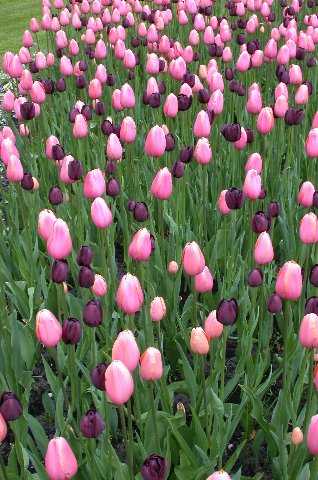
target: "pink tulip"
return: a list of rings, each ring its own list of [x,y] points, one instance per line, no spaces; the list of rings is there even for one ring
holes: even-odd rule
[[[227,205],[225,198],[225,197],[227,190],[223,190],[220,194],[217,202],[217,206],[219,211],[222,215],[226,215],[230,213],[231,211]]]
[[[243,191],[246,196],[247,197],[252,200],[254,200],[258,199],[262,189],[261,180],[261,178],[257,171],[253,169],[247,171],[243,187]]]
[[[257,119],[257,129],[261,134],[265,135],[269,133],[274,127],[274,123],[275,123],[272,109],[269,107],[264,107],[260,112]]]
[[[107,368],[105,374],[105,389],[107,397],[109,398],[111,402],[117,405],[121,405],[127,402],[131,397],[134,391],[134,382],[131,374],[127,367],[119,360],[113,360]]]
[[[161,200],[167,200],[172,194],[172,176],[170,172],[167,167],[163,167],[165,168],[159,170],[155,176],[152,182],[151,187],[151,192],[154,197]]]
[[[218,89],[213,91],[209,100],[208,105],[208,110],[214,112],[214,114],[219,115],[223,112],[224,104],[224,99],[223,94],[221,90]]]
[[[318,348],[318,317],[315,313],[311,313],[304,316],[302,320],[300,325],[299,336],[299,340],[302,346],[306,348]]]
[[[263,164],[261,155],[257,152],[250,154],[247,161],[245,165],[245,171],[247,172],[250,170],[255,170],[259,175],[262,171]]]
[[[153,347],[149,347],[141,356],[140,361],[140,375],[142,379],[149,381],[153,381],[160,380],[163,374],[163,367],[161,354],[159,350]]]
[[[120,130],[120,139],[122,142],[129,143],[134,143],[134,142],[136,138],[136,125],[134,119],[131,117],[127,116],[122,120]]]
[[[311,455],[317,456],[318,454],[318,415],[315,415],[311,418],[310,423],[308,428],[307,437],[307,446],[309,451]]]
[[[250,68],[251,58],[248,52],[247,51],[243,51],[239,56],[239,57],[236,63],[236,67],[239,72],[245,72]]]
[[[106,189],[105,179],[103,173],[100,169],[96,169],[89,171],[86,175],[84,179],[83,192],[85,197],[93,199],[101,196],[105,193]]]
[[[166,307],[164,299],[161,297],[155,297],[152,301],[150,307],[150,316],[152,321],[159,322],[165,317],[166,313]]]
[[[123,276],[119,284],[116,295],[116,300],[118,307],[128,315],[133,315],[138,312],[141,308],[144,300],[143,292],[140,284],[138,278],[134,276],[129,273]]]
[[[288,102],[288,100],[283,94],[276,99],[274,106],[274,112],[276,116],[276,117],[283,118],[284,118],[285,114],[289,107]]]
[[[247,143],[247,136],[246,131],[243,126],[242,128],[241,126],[241,135],[239,139],[233,144],[236,149],[238,150],[242,150],[246,147]]]
[[[73,136],[76,138],[83,138],[87,136],[88,134],[88,126],[87,121],[83,115],[82,114],[78,114],[77,116],[76,114],[75,121],[73,127]]]
[[[313,184],[309,181],[304,181],[306,182],[303,182],[299,190],[297,198],[298,203],[304,207],[307,208],[311,207],[313,204],[313,197],[315,190],[315,188]]]
[[[132,258],[137,261],[146,261],[150,258],[152,251],[152,247],[151,238],[150,234],[145,227],[134,234],[133,238],[129,246],[128,251],[128,255]]]
[[[306,140],[305,148],[307,156],[310,157],[318,157],[318,128],[315,128],[310,130],[308,136]]]
[[[190,348],[192,352],[201,355],[205,355],[209,352],[209,348],[210,348],[208,339],[202,327],[197,327],[192,329],[191,333],[190,342]]]
[[[2,100],[2,107],[5,111],[10,112],[13,110],[14,106],[15,97],[13,92],[9,90],[4,93]]]
[[[220,470],[215,472],[206,479],[209,480],[231,480],[231,478],[229,474],[223,470]]]
[[[199,138],[196,144],[194,152],[194,157],[197,162],[198,163],[204,165],[209,163],[212,159],[212,151],[211,147],[207,138]]]
[[[209,341],[215,338],[219,338],[222,334],[224,328],[223,324],[218,321],[216,317],[216,310],[213,310],[208,316],[205,321],[204,326],[205,335]]]
[[[117,135],[113,133],[111,133],[108,138],[107,143],[106,151],[108,159],[112,160],[116,160],[116,161],[121,159],[123,151],[120,141]]]
[[[95,296],[105,296],[107,292],[108,287],[106,281],[103,276],[99,274],[95,274],[93,287],[92,285],[91,290]]]
[[[42,210],[39,214],[37,231],[40,237],[45,241],[47,241],[53,229],[53,226],[56,220],[56,217],[54,213],[50,210]]]
[[[205,260],[202,252],[200,248],[196,242],[190,242],[185,245],[183,252],[182,259],[183,267],[186,273],[191,276],[195,276],[201,273],[205,266]]]
[[[312,212],[309,213],[304,215],[300,222],[299,232],[300,240],[305,244],[312,244],[317,242],[318,240],[318,220],[316,215]]]
[[[293,64],[292,64],[289,69],[289,79],[291,84],[301,84],[303,80],[302,75],[302,71],[299,65]]]
[[[262,107],[262,98],[260,93],[258,90],[254,90],[248,95],[248,100],[246,104],[246,111],[252,114],[257,114],[261,111]]]
[[[55,347],[60,341],[62,337],[62,327],[58,320],[52,312],[46,309],[43,309],[38,312],[36,316],[36,325],[35,330],[37,339],[45,346],[49,348]]]
[[[92,203],[91,208],[91,217],[94,224],[97,228],[103,229],[108,227],[112,224],[113,220],[112,213],[110,209],[107,205],[104,199],[100,197],[96,197]]]
[[[178,272],[179,268],[178,263],[175,261],[170,261],[168,265],[168,267],[167,269],[169,273],[174,275]]]
[[[206,111],[202,110],[197,114],[197,116],[195,120],[193,128],[193,132],[196,137],[209,137],[211,130],[211,126],[210,122],[209,117]]]
[[[300,298],[302,291],[302,281],[303,283],[301,267],[297,263],[293,261],[289,261],[283,264],[277,275],[275,290],[278,295],[282,298],[288,300],[297,300]]]
[[[254,249],[254,258],[255,262],[262,265],[263,264],[267,264],[271,262],[274,258],[274,252],[271,239],[268,233],[267,232],[263,232],[258,236]]]
[[[105,43],[102,39],[99,39],[96,44],[94,55],[97,60],[102,60],[106,58],[107,54],[107,49]]]
[[[8,181],[13,182],[19,182],[22,180],[24,172],[23,171],[23,167],[20,160],[18,156],[14,155],[10,155],[6,170],[6,174]]]
[[[123,108],[134,108],[135,106],[135,97],[134,92],[131,86],[127,83],[126,83],[121,87],[120,94],[120,103]]]
[[[127,368],[131,373],[135,370],[138,365],[140,357],[140,352],[133,333],[129,330],[126,330],[119,333],[113,345],[112,350],[112,360],[120,360]]]
[[[174,118],[177,116],[178,112],[178,101],[176,96],[172,93],[166,97],[166,99],[163,108],[163,110],[165,117]]]
[[[61,219],[57,219],[54,223],[50,234],[47,241],[47,251],[50,256],[56,260],[60,260],[66,258],[71,253],[72,249],[72,241],[67,224]]]
[[[96,78],[95,78],[90,81],[88,89],[88,94],[91,99],[99,99],[102,95],[102,86],[100,81]]]
[[[295,103],[299,105],[304,105],[308,103],[309,97],[308,86],[304,84],[303,84],[301,85],[300,85],[296,92],[295,97]]]
[[[162,128],[157,125],[150,129],[147,135],[145,142],[145,153],[150,156],[159,157],[163,155],[165,151],[166,147],[166,141],[165,134]]]
[[[78,470],[78,466],[76,458],[70,446],[66,440],[62,437],[57,437],[50,440],[48,444],[47,450],[45,456],[45,468],[47,473],[50,480],[68,480],[75,476]]]
[[[212,274],[207,266],[205,266],[201,273],[195,275],[194,280],[194,287],[196,292],[203,293],[207,292],[212,291],[213,285],[213,278]]]
[[[7,435],[8,427],[7,429],[7,424],[2,414],[0,412],[0,444],[4,441]]]

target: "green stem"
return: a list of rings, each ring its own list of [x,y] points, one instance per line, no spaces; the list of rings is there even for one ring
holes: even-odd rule
[[[156,409],[155,405],[155,401],[154,384],[150,381],[149,388],[149,397],[151,409],[151,414],[153,422],[154,433],[155,443],[155,447],[158,454],[160,449],[160,448],[158,432],[157,423]]]
[[[207,399],[206,385],[205,372],[205,356],[201,354],[201,360],[200,358],[201,364],[201,369],[202,381],[203,391],[204,409],[205,425],[205,429],[207,436],[208,437],[209,437],[208,419],[208,415],[207,404],[208,406]],[[210,439],[208,438],[208,445],[210,445]]]
[[[131,480],[133,480],[134,476],[133,471],[133,458],[132,453],[130,447],[130,443],[128,439],[128,438],[125,415],[124,408],[122,405],[119,408],[120,415],[121,421],[124,440],[126,453],[128,462],[129,476]]]

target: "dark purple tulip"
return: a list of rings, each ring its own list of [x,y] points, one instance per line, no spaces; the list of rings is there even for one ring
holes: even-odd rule
[[[82,333],[82,329],[80,321],[78,319],[70,317],[63,322],[62,331],[62,338],[65,344],[70,344],[75,345],[80,341]]]
[[[158,80],[157,85],[158,85],[158,89],[160,94],[161,95],[165,94],[166,90],[165,82],[162,80]]]
[[[89,105],[84,105],[81,110],[81,114],[84,116],[87,121],[90,121],[92,117],[92,107]]]
[[[315,57],[311,57],[309,58],[308,58],[307,62],[307,66],[310,68],[315,67],[317,65],[317,61]]]
[[[165,67],[165,62],[161,59],[159,59],[159,72],[160,72],[164,71]]]
[[[242,207],[244,200],[244,196],[243,191],[235,187],[232,187],[226,191],[225,197],[225,201],[228,207],[232,210],[239,209]]]
[[[78,109],[77,108],[73,108],[69,113],[69,121],[72,123],[76,122],[75,121],[76,116],[80,113]]]
[[[262,188],[258,197],[258,199],[262,199],[261,200],[267,197],[266,196],[267,194],[266,189]]]
[[[86,303],[83,310],[83,320],[85,324],[91,327],[96,327],[100,325],[102,323],[103,319],[103,313],[101,305],[99,301],[95,299]]]
[[[104,120],[101,125],[101,129],[103,133],[103,134],[109,136],[112,132],[113,134],[113,124],[108,120]]]
[[[106,82],[107,86],[114,86],[116,81],[115,76],[113,74],[109,73],[108,72]]]
[[[208,103],[210,98],[210,94],[208,90],[204,88],[198,92],[198,98],[199,102],[203,104],[207,104]]]
[[[87,83],[85,75],[78,75],[80,76],[76,77],[76,87],[79,89],[84,89],[86,87]]]
[[[20,109],[21,115],[24,120],[30,120],[34,118],[35,116],[35,107],[34,103],[30,101],[26,101],[20,105]]]
[[[304,48],[300,47],[297,47],[296,50],[296,59],[299,60],[303,60],[305,57],[306,52]]]
[[[172,151],[175,147],[175,139],[173,135],[174,134],[169,133],[165,136],[166,140],[166,151]]]
[[[177,97],[178,103],[178,110],[180,111],[184,111],[188,110],[191,106],[192,102],[192,96],[189,96],[189,97],[183,94],[179,94]]]
[[[156,454],[152,454],[146,458],[141,468],[141,475],[143,480],[166,480],[166,478],[168,467],[167,461],[161,456]]]
[[[260,212],[256,212],[252,220],[252,231],[258,234],[269,230],[271,222],[269,217],[263,212],[259,211]]]
[[[52,267],[51,274],[52,281],[59,284],[65,282],[66,282],[69,272],[69,268],[67,260],[54,260]]]
[[[21,404],[16,395],[12,392],[4,392],[0,399],[0,412],[5,420],[6,422],[15,420],[21,416],[22,412],[22,408]]]
[[[131,46],[134,48],[136,48],[140,46],[140,41],[138,37],[136,37],[132,39],[131,42]]]
[[[225,70],[225,76],[226,80],[230,81],[234,79],[234,70],[232,68],[228,67]]]
[[[93,271],[90,267],[85,266],[81,266],[78,279],[79,281],[79,285],[83,288],[90,288],[94,285],[95,275]]]
[[[34,185],[34,181],[31,173],[27,172],[25,172],[21,181],[21,187],[24,189],[29,191],[33,189]]]
[[[245,129],[247,137],[247,143],[250,144],[252,143],[254,139],[254,135],[253,130],[247,127],[245,127]]]
[[[238,28],[243,29],[245,29],[247,24],[247,20],[241,18],[237,20],[237,24]]]
[[[135,207],[133,212],[135,220],[139,222],[143,222],[147,220],[149,217],[149,213],[147,205],[143,202],[136,202]]]
[[[267,308],[269,312],[273,314],[277,314],[281,312],[282,310],[282,301],[280,297],[276,294],[274,292],[269,298],[267,302]]]
[[[245,42],[245,35],[243,34],[238,34],[236,40],[238,45],[240,45],[240,46],[244,44]]]
[[[317,264],[313,266],[310,272],[310,278],[309,276],[310,282],[313,286],[318,287],[318,266]]]
[[[108,366],[109,365],[105,363],[101,363],[92,369],[92,370],[90,374],[91,379],[94,386],[98,389],[102,391],[106,390],[105,389],[105,372]]]
[[[68,176],[69,176],[71,180],[76,181],[80,179],[82,177],[83,173],[83,168],[82,163],[78,160],[75,159],[68,163]]]
[[[315,191],[313,195],[313,206],[316,208],[318,208],[318,191]]]
[[[183,80],[183,82],[188,84],[191,88],[193,88],[195,84],[195,78],[194,74],[188,72],[184,75]]]
[[[56,55],[59,59],[60,58],[63,56],[63,49],[59,48],[57,49],[56,50]]]
[[[106,192],[108,196],[114,197],[118,196],[121,190],[119,181],[117,179],[113,178],[110,178],[106,184]]]
[[[307,86],[309,95],[312,95],[313,91],[313,85],[311,81],[307,80],[302,83]]]
[[[66,83],[64,78],[61,78],[56,81],[56,90],[61,93],[65,91],[66,89]]]
[[[257,49],[257,45],[253,40],[248,42],[247,43],[247,50],[250,55],[254,54]]]
[[[238,141],[241,137],[241,128],[240,124],[236,123],[232,123],[234,124],[226,124],[222,126],[221,131],[222,134],[226,140],[230,142],[234,142]]]
[[[61,190],[58,186],[55,186],[50,189],[48,199],[49,197],[49,202],[53,205],[58,205],[62,203],[63,201],[63,194]]]
[[[192,146],[187,146],[180,151],[179,160],[184,163],[188,163],[191,161],[193,154],[193,152],[194,150]]]
[[[152,93],[147,99],[149,106],[153,108],[158,108],[160,105],[161,100],[160,95],[160,93]]]
[[[93,253],[92,249],[88,246],[83,245],[83,246],[80,247],[77,257],[77,261],[78,265],[83,266],[89,267],[92,261],[93,257]]]
[[[318,297],[312,296],[314,297],[310,297],[306,302],[305,307],[305,315],[312,313],[318,315]]]
[[[226,326],[232,325],[236,322],[238,314],[238,305],[236,299],[233,298],[228,300],[224,299],[220,302],[217,308],[216,314],[217,320],[221,323]]]
[[[39,72],[38,68],[37,67],[35,62],[31,62],[29,65],[29,69],[32,74],[35,74]]]
[[[106,174],[111,175],[113,175],[117,170],[117,163],[114,161],[108,161],[106,165]]]
[[[289,108],[286,112],[284,118],[286,124],[290,126],[300,124],[304,118],[304,113],[302,109]]]
[[[95,109],[95,113],[99,116],[101,116],[105,114],[105,105],[103,101],[100,101],[96,103]]]
[[[149,103],[149,98],[146,90],[143,92],[142,101],[144,105],[148,105]]]
[[[249,272],[247,281],[249,286],[252,287],[257,287],[263,284],[263,274],[261,270],[257,268],[256,268]]]
[[[180,161],[176,161],[173,165],[171,171],[172,175],[176,178],[180,178],[183,177],[185,168],[185,163],[184,163]]]
[[[80,422],[80,430],[84,437],[89,438],[96,438],[102,433],[105,428],[105,424],[101,416],[97,411],[93,410],[89,410],[82,418]]]
[[[53,159],[57,161],[61,160],[65,157],[65,153],[63,148],[61,145],[57,144],[52,147],[52,155]]]
[[[278,202],[274,201],[272,203],[271,201],[268,207],[268,215],[272,218],[278,217],[280,213],[280,207]]]
[[[137,203],[133,200],[129,200],[127,203],[127,209],[131,212],[133,212],[135,208],[136,204]]]
[[[44,89],[45,93],[49,95],[53,93],[54,93],[55,88],[55,84],[54,84],[53,80],[47,79],[45,79],[41,81],[41,83]]]

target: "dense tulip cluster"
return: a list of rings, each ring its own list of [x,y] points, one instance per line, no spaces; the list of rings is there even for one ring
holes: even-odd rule
[[[0,344],[0,433],[0,478],[47,478],[51,480],[82,479],[206,480],[318,478],[318,319],[317,210],[318,107],[317,92],[318,0],[155,0],[147,4],[138,0],[42,0],[42,18],[31,18],[18,53],[6,52],[1,65],[9,81],[0,101],[7,122],[0,131],[0,157],[6,181],[1,195],[0,278],[1,335]]]

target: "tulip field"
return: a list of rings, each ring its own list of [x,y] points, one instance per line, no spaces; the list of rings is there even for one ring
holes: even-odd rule
[[[318,65],[318,0],[33,0],[40,14],[29,19],[18,33],[20,46],[2,54],[0,106],[0,480],[318,480]],[[15,15],[30,13],[21,1]]]

